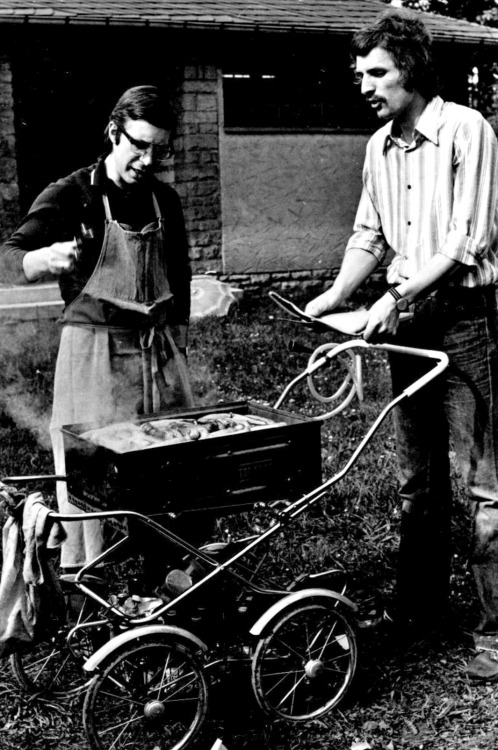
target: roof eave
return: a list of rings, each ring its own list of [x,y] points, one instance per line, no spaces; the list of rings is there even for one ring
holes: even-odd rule
[[[0,15],[0,24],[33,24],[39,26],[94,26],[120,28],[129,28],[140,27],[178,30],[219,31],[261,32],[265,33],[332,34],[348,36],[354,33],[358,27],[343,28],[339,29],[329,24],[321,24],[302,26],[279,22],[275,23],[232,22],[226,21],[218,22],[198,20],[164,19],[141,17],[116,18],[98,14],[92,15],[86,14],[82,17],[58,15],[48,17],[44,14],[18,14]],[[436,43],[448,43],[455,42],[477,46],[498,46],[498,32],[493,33],[490,28],[488,37],[486,31],[482,36],[476,37],[466,34],[452,33],[438,34],[436,30],[431,32]]]

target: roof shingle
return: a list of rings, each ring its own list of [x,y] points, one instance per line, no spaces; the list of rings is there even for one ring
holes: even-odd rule
[[[111,24],[132,26],[148,24],[154,26],[215,29],[220,28],[245,30],[319,32],[326,33],[349,34],[365,23],[369,22],[386,6],[379,0],[204,0],[200,2],[184,0],[108,0],[104,3],[100,0],[0,0],[0,23],[20,21],[47,23],[68,22],[78,24]],[[476,44],[498,44],[498,29],[426,13],[421,14],[436,40],[466,42]]]

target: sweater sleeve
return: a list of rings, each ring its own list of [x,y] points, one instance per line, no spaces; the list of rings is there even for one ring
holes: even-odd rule
[[[9,284],[28,284],[27,280],[23,270],[23,260],[26,253],[52,244],[58,241],[64,241],[74,237],[74,211],[69,210],[69,189],[64,183],[60,182],[48,186],[36,199],[27,214],[23,218],[10,238],[0,245],[0,283]]]

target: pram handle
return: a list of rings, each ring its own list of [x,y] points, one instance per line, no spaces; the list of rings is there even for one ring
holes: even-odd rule
[[[438,350],[434,350],[387,343],[370,343],[361,339],[357,339],[334,346],[326,355],[326,359],[330,360],[337,356],[344,351],[358,348],[367,349],[375,349],[388,352],[414,356],[437,361],[433,368],[404,389],[403,395],[407,397],[411,396],[439,375],[447,368],[449,361],[448,357],[445,353]]]
[[[408,355],[434,360],[436,364],[430,370],[407,387],[402,393],[402,397],[410,397],[443,372],[448,365],[448,356],[442,351],[405,346],[387,343],[370,343],[360,338],[356,338],[340,344],[328,343],[317,348],[308,361],[307,367],[289,383],[275,403],[274,408],[279,408],[290,392],[304,379],[308,379],[308,386],[314,397],[324,401],[331,401],[341,396],[349,387],[349,391],[341,403],[335,409],[313,418],[317,420],[325,420],[345,409],[356,394],[361,402],[363,395],[362,372],[360,355],[354,351],[360,349],[377,350]],[[336,357],[346,352],[350,355],[351,361],[348,366],[348,371],[344,379],[334,395],[327,399],[321,399],[317,396],[312,383],[313,374],[331,362]]]
[[[437,377],[448,367],[449,361],[447,354],[441,351],[386,343],[382,344],[368,344],[368,342],[362,342],[372,348],[381,349],[388,352],[415,356],[435,360],[436,364],[432,369],[404,389],[403,396],[410,397],[415,393]]]

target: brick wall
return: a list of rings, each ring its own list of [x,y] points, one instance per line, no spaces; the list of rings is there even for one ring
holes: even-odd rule
[[[0,55],[0,204],[1,226],[1,239],[5,239],[13,230],[18,222],[19,214],[19,194],[16,155],[16,145],[11,68],[9,58]]]
[[[190,246],[190,251],[194,273],[217,272],[221,270],[221,205],[219,133],[218,75],[215,66],[187,65],[184,71],[184,78],[178,93],[179,120],[175,162],[175,186],[182,200]]]
[[[337,272],[331,269],[315,271],[296,271],[246,274],[217,274],[219,279],[244,290],[248,295],[263,293],[272,289],[291,295],[297,294],[310,295],[321,293],[327,286],[331,284]]]
[[[330,287],[338,273],[338,269],[331,269],[311,270],[249,274],[213,274],[219,280],[229,283],[234,287],[242,289],[245,297],[251,298],[264,296],[270,290],[278,291],[291,298],[311,299],[314,295],[318,295]],[[385,268],[379,268],[362,285],[360,289],[356,294],[356,298],[363,302],[363,298],[368,299],[373,295],[377,295],[385,291]]]

